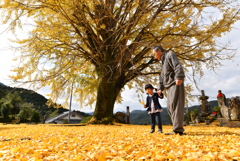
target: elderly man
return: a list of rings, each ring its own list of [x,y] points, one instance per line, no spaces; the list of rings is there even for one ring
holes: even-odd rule
[[[169,115],[170,115],[173,126],[173,132],[169,133],[165,133],[165,135],[175,135],[173,134],[185,135],[183,126],[184,114],[184,103],[185,99],[184,88],[184,79],[185,75],[182,66],[179,61],[176,55],[172,52],[170,52],[166,53],[163,48],[159,46],[155,46],[153,49],[153,53],[155,58],[162,62],[162,69],[160,77],[160,87],[157,94],[161,94],[164,89],[168,90],[167,91],[167,107]]]

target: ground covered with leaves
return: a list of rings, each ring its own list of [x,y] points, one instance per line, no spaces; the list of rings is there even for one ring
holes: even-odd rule
[[[215,125],[203,126],[186,126],[185,128],[188,135],[182,136],[176,135],[172,136],[157,133],[149,134],[150,129],[150,125],[98,125],[76,126],[44,125],[30,125],[23,124],[19,125],[0,125],[0,160],[17,161],[48,161],[53,160],[62,161],[68,160],[72,161],[89,160],[97,160],[101,161],[110,160],[168,160],[187,160],[191,161],[200,160],[212,161],[219,160],[240,160],[240,128],[219,127]],[[171,132],[171,126],[163,126],[164,132]]]

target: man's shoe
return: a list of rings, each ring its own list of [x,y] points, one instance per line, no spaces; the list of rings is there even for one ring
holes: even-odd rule
[[[188,135],[186,133],[180,132],[173,132],[169,133],[165,133],[165,135],[174,135],[179,134],[180,136],[184,135]]]
[[[187,134],[183,132],[181,132],[177,133],[181,136],[183,135],[187,135]]]
[[[162,130],[159,130],[158,133],[163,133]]]
[[[148,133],[152,133],[156,131],[155,130],[152,130]]]

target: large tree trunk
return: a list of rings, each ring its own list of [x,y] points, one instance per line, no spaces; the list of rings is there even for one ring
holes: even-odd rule
[[[97,92],[97,96],[95,109],[94,114],[92,118],[89,122],[89,123],[96,124],[112,124],[113,122],[113,111],[115,102],[120,90],[121,89],[117,87],[116,82],[118,81],[109,81],[105,75],[105,78],[101,79],[98,85]]]

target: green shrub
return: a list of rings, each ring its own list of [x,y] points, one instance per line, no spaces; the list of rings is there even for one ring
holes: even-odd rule
[[[35,122],[36,123],[40,122],[40,114],[37,110],[33,110],[32,116],[30,118],[31,122]]]
[[[69,124],[69,121],[66,119],[65,118],[62,122],[64,123],[62,124]]]
[[[20,124],[20,119],[15,119],[17,120],[12,120],[12,124]]]
[[[93,117],[91,116],[87,116],[89,117],[84,117],[82,121],[79,123],[87,123],[89,121],[91,121],[89,120]]]
[[[219,107],[215,106],[213,109],[213,111],[217,112],[217,115],[221,117],[222,117],[221,111],[221,107]]]
[[[11,123],[13,121],[11,120],[15,120],[9,117],[5,118],[2,116],[0,116],[0,122],[3,123]]]

